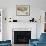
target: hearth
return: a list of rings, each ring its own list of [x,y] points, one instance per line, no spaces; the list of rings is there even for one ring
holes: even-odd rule
[[[31,31],[14,31],[14,44],[28,44],[29,43],[29,39],[31,39]]]

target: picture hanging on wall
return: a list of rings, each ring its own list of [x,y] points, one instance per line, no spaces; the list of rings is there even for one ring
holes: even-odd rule
[[[16,15],[19,16],[29,16],[30,14],[30,5],[16,5]]]

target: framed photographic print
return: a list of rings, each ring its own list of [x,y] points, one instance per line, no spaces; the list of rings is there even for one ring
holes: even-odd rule
[[[16,5],[16,15],[19,16],[29,16],[30,14],[30,5]]]

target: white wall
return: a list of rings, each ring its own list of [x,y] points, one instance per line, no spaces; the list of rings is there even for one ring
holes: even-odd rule
[[[3,40],[7,39],[7,24],[5,20],[5,17],[7,17],[6,14],[7,13],[6,9],[3,9],[2,14],[2,28],[3,32],[2,35],[3,39],[2,37]]]
[[[0,0],[0,8],[7,8],[11,7],[9,8],[15,7],[15,4],[21,3],[21,4],[25,3],[26,4],[25,2],[27,2],[27,4],[30,4],[31,3],[34,8],[39,8],[46,11],[46,7],[45,3],[46,5],[46,0]]]
[[[39,40],[41,33],[44,33],[44,25],[45,19],[44,21],[45,17],[45,13],[42,9],[40,13],[41,19],[41,23],[37,23],[37,37]]]

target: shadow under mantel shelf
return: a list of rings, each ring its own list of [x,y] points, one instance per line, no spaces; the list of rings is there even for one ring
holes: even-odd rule
[[[37,22],[13,22],[13,24],[37,24]]]

